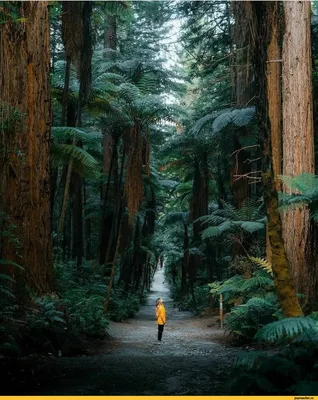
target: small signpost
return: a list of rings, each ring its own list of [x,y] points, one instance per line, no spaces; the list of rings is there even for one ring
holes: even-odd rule
[[[221,293],[219,302],[220,308],[219,306],[220,318],[220,325],[222,330],[223,328],[223,296]]]

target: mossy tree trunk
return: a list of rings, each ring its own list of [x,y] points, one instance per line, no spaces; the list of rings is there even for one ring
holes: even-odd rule
[[[281,75],[282,71],[281,64],[281,38],[282,34],[281,30],[282,24],[279,8],[279,4],[277,2],[273,5],[274,9],[271,15],[271,25],[272,29],[271,36],[267,49],[267,88],[268,106],[269,118],[271,122],[272,163],[276,190],[281,191],[281,186],[278,176],[282,173],[282,124],[281,83]],[[266,231],[266,257],[270,263],[272,259],[271,248],[268,236],[268,225]]]
[[[255,72],[258,85],[258,90],[259,106],[257,111],[260,127],[262,147],[262,180],[264,192],[264,200],[268,221],[268,234],[272,255],[272,266],[275,286],[281,307],[283,312],[286,317],[296,317],[302,315],[302,311],[298,301],[284,245],[282,233],[282,225],[279,212],[278,197],[274,176],[272,154],[271,129],[271,115],[269,115],[269,104],[271,103],[274,93],[268,92],[268,76],[267,71],[268,61],[268,48],[271,38],[272,23],[277,11],[274,2],[252,2],[257,31],[257,49],[254,56]]]
[[[8,237],[0,237],[0,258],[10,260],[22,265],[25,269],[23,276],[17,277],[19,282],[25,283],[38,294],[43,294],[52,290],[52,246],[50,204],[50,141],[51,105],[49,85],[49,68],[50,64],[49,41],[50,29],[49,25],[48,2],[20,2],[16,6],[24,22],[4,23],[0,25],[0,97],[1,119],[9,118],[13,115],[20,115],[9,131],[3,128],[4,124],[0,122],[0,127],[2,139],[0,155],[0,207],[8,216],[10,225],[15,227],[14,234],[19,242],[17,247]],[[10,274],[15,275],[15,269]],[[2,9],[5,13],[5,4]]]

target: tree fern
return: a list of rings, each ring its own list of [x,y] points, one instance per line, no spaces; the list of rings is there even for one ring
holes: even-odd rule
[[[202,129],[210,122],[215,120],[220,114],[220,112],[215,111],[214,113],[208,114],[201,118],[197,121],[196,122],[191,129],[191,133],[195,134],[195,135],[199,134]],[[223,110],[221,111],[226,112],[230,110],[231,109],[227,110]]]
[[[213,132],[215,133],[219,132],[223,129],[230,124],[232,124],[238,127],[246,126],[251,122],[255,115],[255,107],[250,107],[243,109],[236,109],[229,111],[224,112],[217,117],[214,121],[212,125]]]
[[[233,233],[237,231],[241,231],[247,234],[253,234],[258,231],[265,229],[265,220],[260,211],[259,204],[253,200],[247,199],[239,210],[232,205],[224,202],[224,208],[213,211],[211,215],[201,217],[200,220],[203,224],[211,224],[216,226],[209,227],[204,230],[202,234],[202,239],[215,238],[219,237],[224,234]]]
[[[221,236],[222,236],[222,234],[231,232],[232,229],[233,231],[234,226],[232,222],[230,221],[227,221],[223,222],[219,225],[206,228],[202,233],[202,239],[204,240],[206,239],[217,238]]]
[[[82,129],[74,127],[52,127],[51,132],[52,136],[54,140],[59,141],[66,142],[71,139],[75,139],[84,143],[96,142],[96,141],[100,142],[102,138],[102,134],[98,132],[87,132]]]
[[[271,299],[271,300],[259,297],[253,297],[247,301],[247,303],[235,307],[225,319],[226,329],[241,336],[252,338],[259,329],[260,327],[273,321],[273,313],[277,310],[278,306],[276,298]]]
[[[83,149],[74,145],[68,144],[57,144],[52,146],[52,151],[53,155],[57,160],[61,160],[63,156],[67,156],[72,157],[82,165],[88,169],[94,172],[98,173],[98,162],[87,152]]]
[[[269,324],[265,326],[260,330],[256,334],[255,338],[267,342],[276,342],[288,339],[294,339],[294,338],[307,330],[317,330],[317,326],[314,320],[308,317],[301,317],[299,318],[286,318]]]
[[[272,279],[265,275],[265,276],[257,272],[256,272],[252,278],[248,279],[242,284],[241,289],[243,293],[246,292],[248,293],[254,291],[256,292],[261,289],[273,289],[274,285],[274,283]]]
[[[240,228],[244,231],[248,233],[252,234],[260,230],[262,230],[266,227],[265,226],[264,222],[254,221],[233,221],[233,224]]]

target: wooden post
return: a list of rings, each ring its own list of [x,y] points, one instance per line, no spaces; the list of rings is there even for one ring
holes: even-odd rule
[[[223,296],[221,293],[219,302],[220,306],[219,308],[220,316],[220,325],[222,330],[223,328]]]

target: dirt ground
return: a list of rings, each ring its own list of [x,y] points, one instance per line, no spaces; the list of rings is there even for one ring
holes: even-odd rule
[[[148,300],[133,319],[123,323],[112,323],[109,331],[111,338],[98,352],[90,356],[41,358],[35,361],[29,360],[19,366],[20,373],[7,380],[8,386],[2,385],[2,394],[47,395],[218,395],[227,394],[226,382],[231,365],[238,349],[228,347],[224,333],[218,328],[215,317],[194,317],[190,312],[178,311],[169,295],[169,289],[165,283],[163,269],[156,272]],[[163,298],[167,313],[167,323],[164,330],[162,344],[157,343],[157,327],[154,312],[155,300],[159,297]]]

